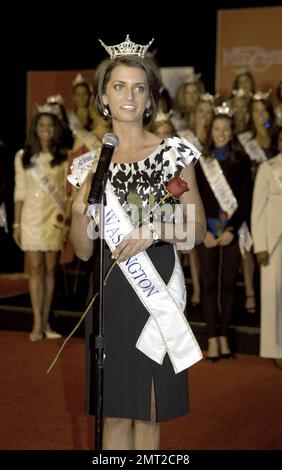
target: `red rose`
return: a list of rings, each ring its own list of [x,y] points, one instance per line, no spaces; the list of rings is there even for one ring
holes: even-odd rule
[[[183,193],[189,191],[188,185],[187,185],[186,181],[179,176],[176,176],[168,183],[167,188],[168,192],[175,198],[179,198]]]
[[[56,218],[57,222],[61,223],[62,221],[63,223],[64,217],[60,212],[59,214],[57,214]]]
[[[228,213],[224,211],[221,211],[220,214],[220,220],[223,221],[227,220],[228,218]]]

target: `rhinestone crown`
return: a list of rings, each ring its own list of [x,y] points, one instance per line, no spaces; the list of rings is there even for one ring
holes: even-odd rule
[[[230,119],[233,115],[233,112],[229,105],[225,102],[224,102],[219,106],[215,107],[215,116],[220,115],[224,115],[229,117]]]
[[[56,95],[52,95],[48,97],[47,96],[46,103],[49,104],[58,104],[62,105],[64,104],[64,100],[62,96],[63,95],[58,94]]]
[[[99,40],[102,45],[106,50],[110,56],[111,59],[115,59],[115,58],[126,55],[136,55],[142,58],[144,58],[145,54],[150,46],[154,40],[154,37],[147,45],[143,45],[137,44],[131,41],[129,35],[127,34],[125,41],[121,43],[116,45],[108,46],[100,39]]]
[[[47,103],[46,103],[42,105],[36,105],[36,109],[37,113],[45,113],[52,114],[56,115],[56,111],[52,105]]]
[[[264,100],[264,101],[268,100],[272,92],[272,89],[269,89],[269,90],[265,92],[261,91],[257,91],[253,96],[253,100]]]

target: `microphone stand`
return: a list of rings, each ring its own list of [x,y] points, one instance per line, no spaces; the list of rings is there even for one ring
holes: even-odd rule
[[[104,320],[104,275],[105,239],[104,235],[105,231],[104,214],[105,214],[106,198],[105,190],[108,177],[108,171],[110,163],[115,147],[119,143],[118,138],[115,134],[106,134],[103,139],[103,144],[96,172],[93,179],[88,199],[88,204],[99,204],[99,226],[100,248],[99,275],[99,307],[97,331],[95,327],[94,308],[93,311],[92,323],[94,326],[94,342],[92,334],[90,338],[90,351],[91,359],[90,363],[96,363],[95,374],[95,385],[96,399],[95,408],[96,416],[95,439],[95,450],[102,450],[103,407],[103,390],[105,347]],[[93,292],[95,292],[95,276],[93,276]],[[92,382],[90,376],[90,384]]]
[[[99,304],[98,327],[98,331],[95,337],[96,365],[96,422],[95,445],[95,450],[102,450],[102,440],[103,418],[103,390],[104,368],[104,353],[105,345],[104,322],[104,260],[105,250],[104,227],[104,217],[106,202],[105,188],[103,187],[102,203],[100,207],[100,216],[99,220],[100,230],[100,253],[99,276]]]
[[[104,352],[105,346],[104,319],[104,268],[105,248],[104,225],[104,217],[106,202],[105,188],[107,179],[107,175],[105,175],[102,186],[102,196],[99,208],[99,233],[100,241],[99,278],[99,304],[98,321],[96,322],[94,318],[95,314],[94,309],[92,312],[93,318],[92,323],[93,325],[97,324],[97,329],[94,333],[94,341],[90,341],[90,351],[92,359],[91,362],[96,364],[95,371],[95,394],[96,398],[95,409],[96,420],[95,429],[95,450],[102,450],[103,420],[103,394],[104,372],[104,360],[105,356]],[[94,293],[97,286],[93,284],[93,291]],[[95,276],[93,276],[94,284],[95,282]]]

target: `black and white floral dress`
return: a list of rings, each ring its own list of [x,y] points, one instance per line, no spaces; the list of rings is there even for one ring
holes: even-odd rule
[[[154,384],[156,399],[157,421],[162,421],[187,414],[189,410],[188,393],[188,370],[175,374],[167,354],[162,365],[151,360],[134,346],[150,315],[117,265],[111,273],[105,291],[104,315],[106,336],[104,370],[104,417],[113,417],[149,421],[151,410],[151,389]],[[199,153],[195,147],[184,140],[175,137],[164,140],[155,151],[142,161],[126,164],[114,163],[110,165],[109,179],[124,210],[128,212],[128,195],[133,194],[141,200],[143,206],[148,205],[148,200],[158,201],[165,195],[167,183],[175,176],[179,175],[184,167],[197,161]],[[172,244],[164,243],[159,245],[152,245],[147,251],[152,262],[166,284],[169,282],[175,263],[175,253]],[[86,345],[87,371],[86,378],[87,410],[94,415],[95,395],[95,376],[94,369],[95,365],[91,359],[89,349],[89,333],[93,333],[93,316],[89,314],[86,326]],[[112,263],[110,250],[106,249],[106,270]],[[96,284],[98,290],[98,278]]]

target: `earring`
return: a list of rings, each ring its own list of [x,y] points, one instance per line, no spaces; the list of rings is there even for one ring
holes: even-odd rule
[[[151,114],[151,111],[148,107],[147,109],[146,107],[145,112],[144,114],[145,118],[149,118]]]
[[[109,117],[109,111],[107,107],[105,107],[103,111],[103,115],[106,117]]]

